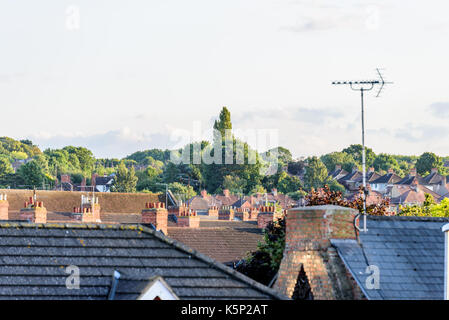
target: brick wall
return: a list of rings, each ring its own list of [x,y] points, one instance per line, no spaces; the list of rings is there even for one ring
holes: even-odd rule
[[[231,208],[221,208],[218,213],[218,219],[221,220],[233,220],[234,218],[234,214],[235,214],[233,209]]]
[[[8,203],[6,195],[0,194],[0,220],[9,220],[9,203]]]
[[[141,215],[141,219],[142,223],[147,224],[153,224],[156,228],[156,230],[161,230],[167,236],[168,213],[167,209],[165,208],[163,203],[147,203],[146,208],[142,210]]]
[[[297,208],[288,210],[286,225],[286,242],[283,259],[279,271],[279,276],[273,288],[290,297],[292,296],[300,270],[302,265],[307,276],[314,298],[330,300],[339,299],[353,299],[360,298],[361,294],[347,270],[344,264],[339,257],[335,249],[331,246],[330,239],[356,239],[356,232],[354,226],[354,220],[357,210],[335,206],[317,206],[313,207]]]
[[[257,217],[258,228],[265,229],[268,224],[273,221],[273,213],[271,212],[260,212]]]
[[[218,213],[219,211],[218,206],[213,206],[208,209],[208,216],[214,217],[218,217]]]

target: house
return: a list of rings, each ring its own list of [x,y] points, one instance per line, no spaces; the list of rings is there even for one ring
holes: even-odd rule
[[[370,182],[372,190],[377,191],[381,193],[385,193],[387,191],[387,187],[397,183],[402,180],[402,178],[394,173],[393,169],[389,169],[387,174],[384,175]]]
[[[406,176],[395,184],[400,185],[405,185],[410,186],[415,184],[424,185],[424,181],[423,177],[418,174],[416,168],[412,168],[407,176]]]
[[[448,190],[447,184],[449,180],[449,177],[439,174],[437,168],[432,168],[431,173],[422,179],[423,180],[421,184],[425,186],[429,189],[436,192],[439,191],[439,194],[442,195],[446,194]]]
[[[161,203],[164,199],[152,194],[95,193],[95,206],[90,205],[92,196],[72,192],[38,191],[36,202],[43,202],[45,209],[45,215],[40,215],[41,223],[69,223],[73,224],[85,222],[100,223],[111,225],[132,225],[141,224],[158,229],[164,229],[164,233],[169,237],[193,248],[217,261],[231,266],[235,262],[245,258],[248,252],[257,250],[258,242],[263,240],[263,231],[258,226],[256,221],[218,220],[218,217],[212,217],[201,215],[192,218],[198,218],[198,223],[182,227],[169,211],[166,215],[155,221],[144,221],[142,211],[148,202],[156,202]],[[0,221],[23,221],[24,217],[21,213],[24,201],[33,195],[29,190],[10,190],[0,191]],[[93,208],[92,213],[82,214],[79,207]],[[186,216],[179,219],[190,219]]]
[[[349,173],[345,170],[341,168],[343,167],[340,165],[336,165],[334,170],[331,172],[330,172],[328,176],[333,179],[337,180],[337,181],[347,175]]]
[[[352,171],[338,180],[337,181],[345,187],[345,189],[349,191],[349,192],[358,190],[359,186],[358,182],[363,178],[363,175],[355,166]]]
[[[170,299],[287,299],[283,295],[190,248],[151,229],[137,225],[72,224],[68,223],[36,224],[8,222],[0,224],[0,268],[2,275],[2,284],[0,288],[0,299],[43,299],[47,300],[76,299],[122,300],[149,299],[157,300]]]
[[[95,191],[98,192],[110,192],[110,190],[114,182],[114,175],[108,175],[110,176],[105,175],[102,177],[98,176],[98,174],[94,173],[93,175],[92,173],[92,178],[91,183],[94,188],[95,186]]]
[[[390,204],[393,206],[399,207],[399,205],[420,205],[424,203],[426,194],[430,194],[437,203],[441,201],[441,196],[424,186],[420,185],[415,180],[414,184],[410,185],[399,184],[389,187],[386,193],[390,198]]]
[[[23,165],[28,163],[29,162],[33,160],[33,158],[29,158],[25,159],[19,159],[14,161],[11,165],[15,173],[16,173],[19,168]]]
[[[388,216],[367,216],[367,231],[357,231],[353,222],[359,212],[353,209],[330,205],[289,209],[287,214],[286,229],[286,243],[282,261],[274,288],[288,297],[298,296],[298,292],[302,293],[302,297],[317,299],[366,299],[370,300],[407,299],[444,299],[444,236],[441,227],[449,222],[448,218],[431,218]]]

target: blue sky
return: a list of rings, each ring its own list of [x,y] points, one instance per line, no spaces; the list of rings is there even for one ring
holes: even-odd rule
[[[279,143],[288,148],[298,157],[340,150],[350,144],[360,142],[360,97],[348,88],[330,86],[332,80],[374,78],[376,67],[385,67],[388,78],[394,82],[379,99],[368,95],[366,102],[367,144],[377,152],[417,154],[427,151],[449,156],[449,92],[446,79],[449,72],[449,26],[447,1],[375,1],[275,0],[181,1],[170,0],[140,1],[4,1],[0,3],[0,38],[2,42],[0,65],[0,86],[3,118],[0,135],[31,139],[42,148],[81,145],[88,147],[99,157],[121,157],[138,150],[173,146],[172,132],[180,129],[191,130],[194,121],[200,121],[204,128],[209,127],[224,104],[231,111],[235,128],[279,129]]]

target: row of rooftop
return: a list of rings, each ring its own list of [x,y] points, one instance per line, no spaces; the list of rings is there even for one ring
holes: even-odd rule
[[[102,203],[103,195],[82,197],[80,207],[91,209],[72,212],[48,212],[46,221],[37,221],[44,217],[46,201],[53,206],[48,192],[43,191],[23,199],[23,205],[15,216],[8,203],[13,191],[0,191],[0,219],[9,218],[0,224],[0,298],[5,299],[291,299],[306,283],[310,289],[303,298],[316,299],[443,299],[445,290],[444,273],[445,249],[442,228],[449,220],[445,218],[390,217],[368,217],[368,232],[358,232],[357,227],[357,210],[334,206],[300,207],[280,210],[270,205],[253,209],[212,206],[206,212],[195,212],[186,206],[166,208],[163,201],[144,201],[138,213],[100,213],[102,206],[108,208],[108,203]],[[261,224],[286,216],[286,243],[281,266],[270,288],[258,283],[224,265],[219,256],[229,255],[229,262],[244,258],[246,252],[255,250],[262,237]],[[68,266],[79,268],[80,282],[78,290],[66,287]],[[230,253],[238,245],[246,246],[243,251]],[[73,218],[73,214],[80,214],[80,221]]]
[[[384,175],[375,172],[374,168],[368,168],[366,175],[366,179],[367,187],[370,193],[366,201],[374,203],[384,198],[389,198],[393,211],[397,211],[398,205],[407,205],[422,204],[425,199],[425,194],[430,194],[437,203],[445,198],[449,198],[449,176],[440,175],[437,169],[433,168],[427,176],[423,177],[418,174],[415,168],[411,169],[408,175],[402,178],[391,169]],[[334,179],[345,187],[348,197],[354,196],[362,185],[363,173],[356,169],[351,172],[344,171],[338,164],[334,170],[329,175],[330,178]]]

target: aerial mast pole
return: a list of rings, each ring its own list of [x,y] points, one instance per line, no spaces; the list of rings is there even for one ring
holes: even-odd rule
[[[376,97],[379,97],[382,90],[385,84],[390,84],[393,82],[385,82],[383,77],[378,67],[376,70],[379,76],[378,80],[352,81],[335,81],[331,83],[334,85],[350,85],[350,88],[355,91],[360,91],[361,99],[361,118],[362,140],[362,168],[363,202],[363,229],[358,231],[368,232],[366,224],[366,197],[368,193],[366,186],[366,155],[365,138],[364,103],[364,91],[371,91],[376,85],[380,85],[380,87]]]

